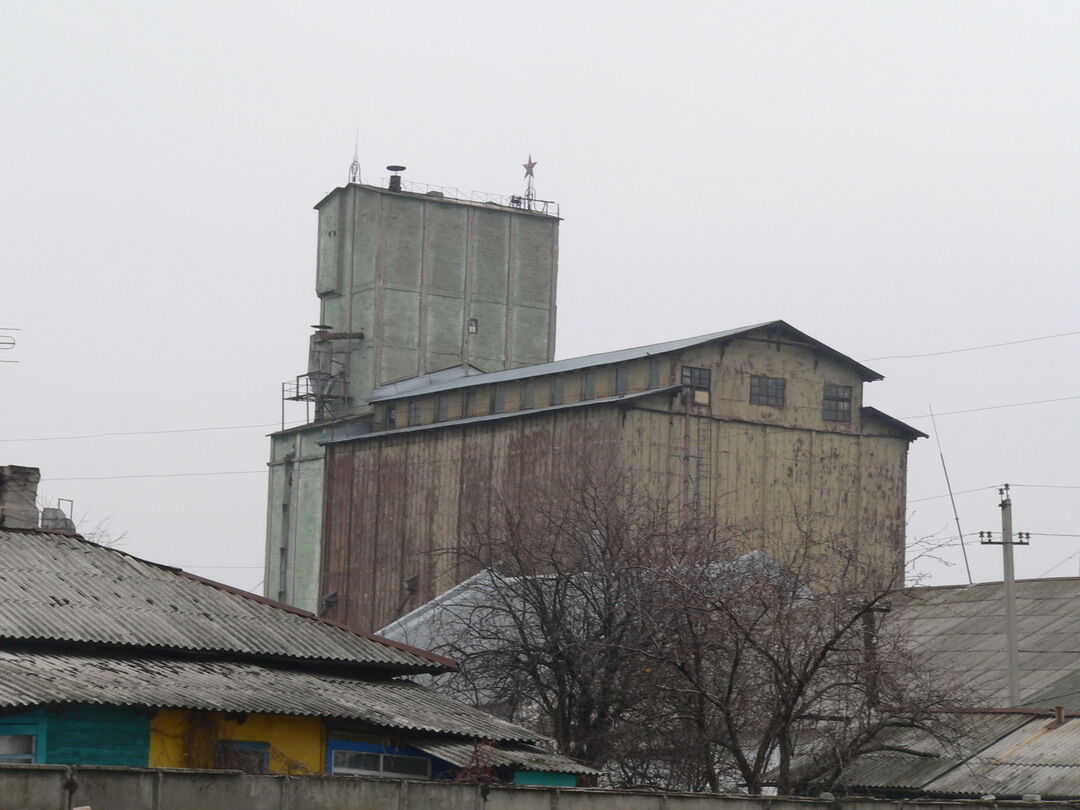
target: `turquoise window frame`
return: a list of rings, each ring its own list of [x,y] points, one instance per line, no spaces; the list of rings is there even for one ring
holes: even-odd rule
[[[34,764],[45,764],[46,760],[48,728],[47,717],[42,714],[29,714],[4,717],[0,717],[0,735],[34,735]]]

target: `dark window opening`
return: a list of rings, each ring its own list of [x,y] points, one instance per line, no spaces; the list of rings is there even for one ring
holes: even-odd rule
[[[823,409],[823,417],[824,421],[850,423],[851,419],[852,395],[852,387],[848,386],[829,384],[825,384],[824,388]]]
[[[394,405],[387,405],[385,409],[385,424],[387,428],[396,428],[396,410]]]
[[[629,385],[629,367],[625,366],[618,366],[615,372],[615,395],[622,395],[627,393]]]
[[[268,773],[268,766],[270,745],[265,742],[259,742],[220,740],[215,747],[215,768],[225,770],[237,770],[250,774],[263,774]]]
[[[785,388],[786,382],[784,378],[776,378],[761,376],[752,376],[750,380],[750,403],[754,404],[781,407],[785,406]]]
[[[446,395],[441,395],[437,397],[436,408],[436,421],[445,421],[448,419],[449,409],[449,397]]]
[[[408,408],[408,424],[411,426],[419,425],[421,422],[421,402],[417,400],[409,401]]]
[[[581,398],[584,400],[590,400],[595,398],[596,394],[596,374],[595,370],[589,370],[584,373],[582,381],[582,389]]]
[[[660,386],[660,380],[661,364],[659,358],[654,358],[650,360],[649,367],[648,388],[652,389]]]
[[[709,390],[711,386],[711,370],[706,368],[682,366],[682,385],[688,386],[696,390]]]
[[[501,386],[495,386],[492,390],[491,394],[490,409],[490,413],[502,413],[505,409],[505,389]]]
[[[529,381],[523,385],[521,408],[524,409],[531,409],[535,407],[535,382]]]
[[[565,379],[561,376],[553,378],[552,383],[551,404],[554,405],[563,404],[565,396]]]

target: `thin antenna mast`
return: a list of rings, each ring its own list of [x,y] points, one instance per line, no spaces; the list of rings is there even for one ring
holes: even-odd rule
[[[928,404],[929,411],[932,421],[932,425],[947,486],[957,528],[969,585],[974,583],[971,572],[963,534],[960,523],[954,495],[951,485],[943,453],[939,434],[936,425],[936,419],[932,410],[932,406]]]
[[[349,171],[349,183],[360,183],[361,179],[360,166],[358,158],[358,138],[359,132],[357,128],[354,150],[354,156]]]

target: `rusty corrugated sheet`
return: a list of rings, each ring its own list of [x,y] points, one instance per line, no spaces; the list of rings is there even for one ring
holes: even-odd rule
[[[265,656],[390,669],[397,672],[440,671],[453,664],[446,659],[347,629],[298,610],[164,566],[158,565],[67,535],[0,529],[0,640],[35,640]]]
[[[408,744],[460,767],[472,767],[488,765],[496,767],[509,766],[535,771],[583,774],[596,774],[600,772],[567,757],[524,744],[509,744],[496,747],[470,741],[461,741],[442,739],[420,739],[408,738]]]
[[[542,736],[445,697],[424,686],[405,680],[373,681],[236,662],[146,658],[128,658],[0,650],[0,708],[16,709],[49,704],[90,704],[310,716],[360,721],[374,726],[498,741],[536,742]]]
[[[989,793],[1000,796],[1014,796],[1026,794],[1039,794],[1045,798],[1080,797],[1080,719],[1070,719],[1057,728],[1051,718],[1030,718],[1027,723],[979,751],[955,769],[928,783],[926,790],[942,794],[978,796]]]

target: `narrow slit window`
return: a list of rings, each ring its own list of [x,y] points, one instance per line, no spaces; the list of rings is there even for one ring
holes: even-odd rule
[[[422,403],[418,400],[411,400],[408,405],[408,424],[411,426],[419,425],[421,423]]]
[[[823,420],[830,422],[851,423],[852,398],[852,386],[825,384],[823,402]]]
[[[775,378],[763,376],[752,376],[750,382],[750,403],[776,407],[783,407],[785,403],[785,392],[786,382],[784,378]]]
[[[387,428],[396,428],[396,409],[394,405],[387,405],[385,409],[385,424]]]
[[[501,386],[495,386],[492,391],[491,395],[490,408],[490,413],[501,413],[505,411],[505,389]]]
[[[558,376],[552,379],[551,405],[556,405],[563,404],[565,397],[565,382],[564,377]]]
[[[615,371],[615,395],[623,395],[627,393],[629,386],[629,366],[618,366]]]
[[[660,386],[661,363],[659,358],[651,358],[649,364],[648,388],[652,389],[657,388]]]
[[[529,381],[524,383],[522,391],[521,409],[531,409],[535,407],[535,381]]]
[[[440,422],[445,421],[449,418],[449,396],[444,394],[438,396],[436,404],[436,421]]]
[[[587,370],[584,374],[582,380],[582,389],[581,396],[582,400],[590,400],[596,398],[596,374],[595,370]]]

